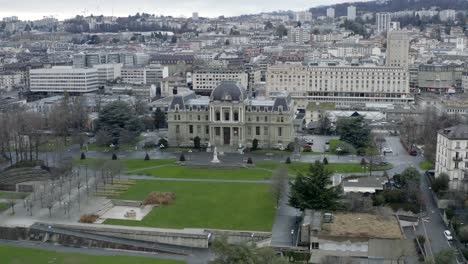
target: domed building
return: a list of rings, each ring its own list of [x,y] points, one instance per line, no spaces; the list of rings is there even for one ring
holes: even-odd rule
[[[253,140],[257,139],[259,148],[284,148],[294,140],[295,135],[293,123],[295,116],[294,104],[289,94],[285,93],[272,100],[260,100],[250,97],[245,89],[239,82],[231,81],[224,81],[212,91],[211,96],[197,96],[194,92],[190,92],[173,96],[168,108],[168,137],[170,146],[179,146],[194,147],[194,138],[199,137],[202,145],[216,146],[221,150],[227,152],[246,147],[251,147]]]

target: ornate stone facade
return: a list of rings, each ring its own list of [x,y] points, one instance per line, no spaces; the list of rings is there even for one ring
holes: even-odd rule
[[[198,136],[204,145],[217,146],[225,150],[233,150],[244,147],[251,147],[253,140],[257,139],[261,148],[278,148],[285,147],[294,140],[295,134],[293,124],[295,113],[294,104],[290,96],[286,93],[271,100],[260,100],[249,97],[245,89],[240,83],[226,80],[213,90],[210,97],[198,97],[192,92],[174,96],[169,106],[168,112],[169,142],[170,146],[194,146],[193,139]]]

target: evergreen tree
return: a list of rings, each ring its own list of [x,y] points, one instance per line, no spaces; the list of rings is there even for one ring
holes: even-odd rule
[[[289,199],[289,204],[292,206],[301,210],[309,209],[322,210],[332,210],[340,207],[339,199],[342,193],[341,186],[332,186],[331,176],[334,174],[330,170],[326,168],[324,164],[317,161],[315,163],[310,165],[309,172],[306,176],[299,174],[295,181],[291,185],[291,191]]]

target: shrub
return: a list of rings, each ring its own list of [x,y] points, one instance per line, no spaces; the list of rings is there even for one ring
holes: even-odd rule
[[[323,162],[324,166],[325,165],[329,164],[327,157],[324,157]]]
[[[166,139],[162,138],[158,141],[158,146],[161,147],[159,146],[163,146],[163,148],[168,148],[169,146],[168,141]]]
[[[194,144],[194,148],[196,149],[200,149],[201,145],[201,141],[200,137],[196,136],[193,140]]]
[[[389,190],[384,190],[382,194],[383,194],[384,197],[386,202],[391,203],[401,203],[405,202],[405,195],[403,191],[395,189],[387,189]]]
[[[459,228],[458,234],[459,238],[462,243],[467,243],[468,241],[468,227],[462,226],[463,227]]]
[[[180,162],[185,162],[186,160],[184,154],[181,154],[180,158],[179,159]]]
[[[345,142],[341,142],[335,145],[334,144],[334,148],[332,151],[337,154],[342,155],[352,154],[356,154],[356,149],[350,144]],[[337,149],[341,149],[342,150],[338,152]]]
[[[247,161],[247,164],[253,164],[253,161],[251,157],[249,157]]]
[[[365,158],[362,158],[360,164],[363,166],[367,165],[367,160],[366,162]]]
[[[439,193],[439,192],[448,190],[450,180],[448,175],[444,173],[442,173],[437,177],[436,177],[432,184],[432,188],[434,192]]]
[[[82,152],[81,155],[80,159],[83,160],[87,159],[86,158],[86,156],[84,152]]]
[[[149,154],[147,152],[144,159],[146,161],[150,160]]]
[[[162,205],[167,205],[171,203],[176,197],[176,194],[172,192],[152,192],[146,196],[143,202],[143,205],[157,204]]]
[[[290,142],[287,146],[287,150],[291,152],[293,152],[295,148],[295,143],[294,142]]]
[[[312,149],[310,148],[305,148],[304,147],[303,152],[308,153],[312,152]]]
[[[84,214],[80,216],[79,222],[82,223],[94,223],[99,217],[99,215],[95,214]]]
[[[421,235],[417,235],[417,238],[416,238],[419,243],[419,244],[423,246],[426,240],[425,236]]]
[[[151,141],[149,142],[145,142],[145,143],[143,148],[146,149],[150,149],[154,147],[155,145],[155,143]]]
[[[451,208],[447,208],[445,211],[446,216],[448,220],[451,220],[454,216],[454,210]]]
[[[114,152],[112,155],[112,160],[117,160],[118,159],[116,154]]]
[[[286,161],[284,162],[287,164],[291,164],[291,160],[290,157],[287,157]]]
[[[258,149],[258,140],[257,139],[253,139],[252,146],[252,150],[254,150],[254,151]]]
[[[465,259],[468,259],[468,249],[462,249],[462,253]]]
[[[374,205],[377,206],[384,205],[385,203],[385,198],[383,194],[379,194],[375,196],[374,201]]]

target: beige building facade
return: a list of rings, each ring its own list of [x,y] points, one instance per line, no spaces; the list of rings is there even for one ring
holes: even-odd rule
[[[247,147],[251,147],[254,139],[258,139],[258,146],[262,148],[285,148],[289,143],[294,141],[295,134],[293,124],[295,113],[294,103],[289,95],[285,93],[274,100],[259,100],[251,98],[244,87],[239,82],[225,81],[215,88],[209,97],[205,96],[197,96],[193,91],[174,96],[168,110],[169,145],[174,146],[193,146],[194,137],[199,137],[202,144],[216,146],[227,151],[233,151]]]

